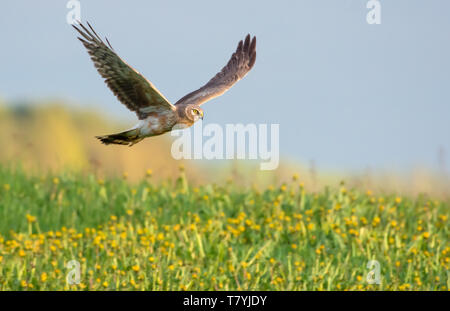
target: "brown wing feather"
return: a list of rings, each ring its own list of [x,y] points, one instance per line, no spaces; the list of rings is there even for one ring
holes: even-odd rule
[[[256,37],[250,38],[250,35],[247,35],[244,42],[240,41],[236,50],[231,57],[226,66],[207,83],[199,89],[186,95],[175,103],[175,105],[184,104],[201,104],[224,93],[247,74],[252,68],[256,59]]]
[[[82,38],[78,38],[86,48],[100,75],[104,78],[107,85],[122,103],[137,114],[140,120],[147,117],[149,113],[157,113],[166,112],[169,110],[175,110],[175,108],[153,85],[153,84],[144,77],[137,71],[120,58],[114,51],[107,38],[107,46],[88,23],[90,30],[80,23],[81,29],[74,25],[72,26],[81,34]]]

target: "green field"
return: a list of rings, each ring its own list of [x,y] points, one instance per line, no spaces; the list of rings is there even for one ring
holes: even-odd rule
[[[126,177],[101,180],[92,175],[70,174],[33,176],[23,171],[4,168],[0,169],[0,290],[369,290],[448,290],[448,273],[450,254],[448,216],[450,205],[448,201],[438,201],[423,195],[414,198],[374,194],[368,189],[346,189],[344,183],[333,185],[316,193],[306,192],[300,178],[294,175],[292,182],[263,189],[242,189],[231,182],[221,185],[190,186],[182,168],[178,180],[153,183],[151,173],[138,183],[129,182]],[[377,260],[380,265],[381,284],[368,284],[366,277],[370,270],[367,266],[368,260]],[[65,277],[73,270],[66,265],[71,259],[80,262],[80,284],[68,285]]]

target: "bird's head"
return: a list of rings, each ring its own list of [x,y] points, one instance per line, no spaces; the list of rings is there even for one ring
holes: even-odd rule
[[[186,108],[186,116],[190,121],[194,123],[200,119],[204,120],[203,119],[204,114],[202,109],[197,105],[188,105]]]
[[[200,119],[203,119],[204,113],[203,115],[203,111],[198,105],[192,104],[185,104],[181,105],[175,105],[178,117],[177,120],[177,124],[187,126],[187,127],[191,126],[197,121]]]

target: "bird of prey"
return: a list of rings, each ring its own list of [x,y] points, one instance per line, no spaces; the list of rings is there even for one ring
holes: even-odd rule
[[[159,135],[170,131],[174,128],[192,126],[197,120],[202,119],[204,115],[200,105],[224,93],[251,70],[256,60],[256,38],[247,35],[244,41],[241,40],[225,67],[203,86],[179,99],[175,104],[171,104],[156,88],[152,83],[118,56],[107,39],[105,44],[88,22],[89,29],[80,22],[73,26],[80,35],[79,39],[86,48],[100,75],[104,78],[107,85],[119,100],[130,110],[137,114],[139,121],[136,126],[124,132],[96,137],[104,144],[118,144],[131,146],[139,142],[144,138]]]

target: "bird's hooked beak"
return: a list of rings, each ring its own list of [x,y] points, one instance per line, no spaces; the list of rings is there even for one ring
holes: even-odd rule
[[[200,111],[200,117],[202,121],[204,117],[204,115],[203,111]]]

